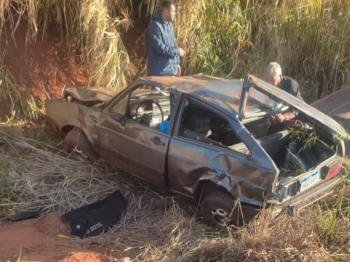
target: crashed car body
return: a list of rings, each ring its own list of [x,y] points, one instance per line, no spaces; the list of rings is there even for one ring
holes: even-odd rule
[[[335,121],[317,110],[287,93],[251,75],[242,80],[223,79],[200,74],[194,76],[172,77],[145,77],[139,79],[116,95],[107,94],[99,89],[75,88],[65,90],[61,98],[46,101],[46,114],[48,119],[61,131],[67,134],[65,138],[65,145],[68,150],[77,149],[91,159],[101,158],[122,170],[154,184],[191,197],[198,201],[202,212],[214,226],[222,227],[228,223],[239,225],[251,219],[262,206],[273,206],[281,209],[297,206],[303,207],[326,195],[342,177],[341,171],[344,152],[344,144],[341,138],[345,130]],[[296,119],[306,125],[289,127],[283,123],[271,124],[270,119],[271,115],[291,109],[297,115]]]

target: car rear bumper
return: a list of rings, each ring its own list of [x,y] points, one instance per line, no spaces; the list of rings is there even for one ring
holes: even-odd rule
[[[343,176],[342,172],[328,179],[324,180],[324,182],[318,184],[308,190],[304,192],[302,192],[291,198],[283,202],[277,204],[275,205],[284,208],[289,207],[298,206],[298,209],[304,208],[318,200],[324,197],[333,191],[334,189],[339,183],[342,180]]]

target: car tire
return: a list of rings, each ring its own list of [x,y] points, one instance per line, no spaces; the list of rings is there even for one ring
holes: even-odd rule
[[[238,227],[243,225],[243,218],[240,205],[230,194],[222,191],[213,191],[205,196],[200,205],[200,208],[202,213],[210,223],[213,226],[219,228],[226,228],[231,225]]]
[[[86,158],[92,161],[96,161],[99,157],[97,152],[94,149],[90,143],[86,136],[81,130],[75,128],[70,131],[69,131],[65,137],[64,142],[64,147],[67,151],[71,153],[71,152],[75,151],[85,158]]]

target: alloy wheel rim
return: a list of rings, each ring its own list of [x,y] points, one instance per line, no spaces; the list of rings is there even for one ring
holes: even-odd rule
[[[211,215],[216,224],[220,226],[220,227],[224,227],[231,221],[230,216],[231,215],[224,210],[220,208],[215,207],[211,209]]]

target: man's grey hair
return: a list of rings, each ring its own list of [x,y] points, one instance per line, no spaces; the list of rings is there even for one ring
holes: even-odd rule
[[[265,69],[265,73],[273,73],[275,75],[282,75],[282,70],[280,65],[276,62],[270,62]]]

